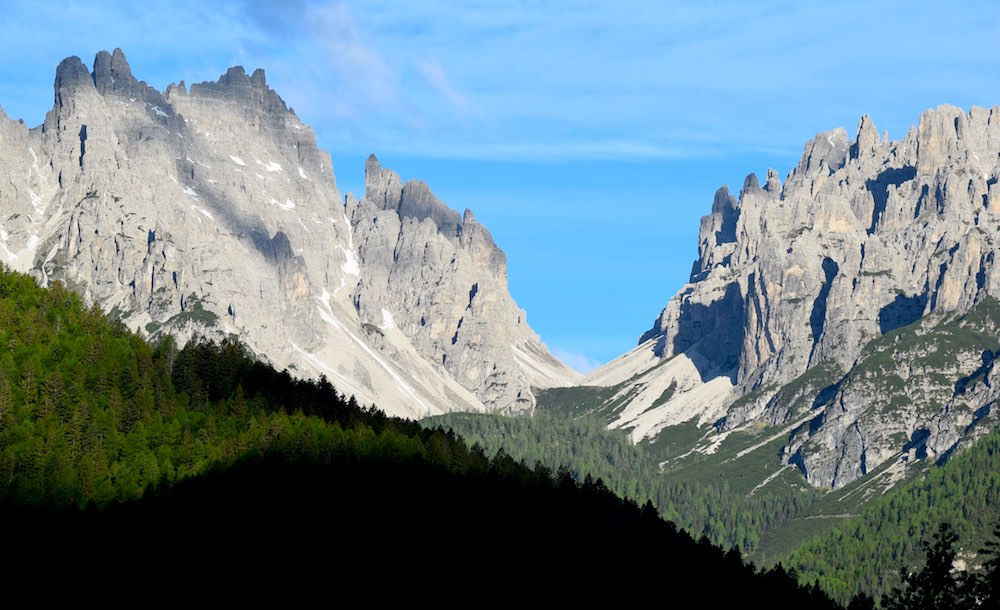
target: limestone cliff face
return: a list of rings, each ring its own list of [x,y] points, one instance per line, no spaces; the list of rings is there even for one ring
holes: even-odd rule
[[[375,204],[387,192],[379,177],[370,176],[365,199],[345,204],[337,188],[329,155],[317,148],[315,135],[266,83],[264,72],[232,68],[216,82],[172,85],[163,93],[135,79],[122,51],[98,53],[91,72],[75,57],[62,61],[56,72],[54,105],[42,126],[32,129],[0,115],[0,256],[7,265],[33,273],[42,284],[59,279],[142,333],[237,338],[263,358],[304,375],[326,375],[339,389],[397,415],[415,416],[452,410],[525,410],[534,407],[532,388],[573,381],[575,374],[550,356],[506,291],[505,260],[485,229],[447,208],[424,186],[412,188],[393,210]],[[439,349],[442,335],[464,317],[460,340]],[[422,265],[416,255],[440,254],[434,265]],[[434,273],[431,280],[415,282],[418,273]]]
[[[531,388],[573,384],[575,376],[545,351],[537,335],[526,324],[526,314],[513,303],[506,286],[506,259],[488,232],[467,209],[462,217],[439,201],[422,181],[402,182],[394,172],[382,168],[373,155],[366,164],[366,194],[360,202],[348,197],[348,208],[359,253],[361,276],[353,301],[362,320],[373,325],[392,324],[401,329],[425,358],[441,365],[451,375],[470,388],[489,409],[511,412],[529,412],[535,404]]]
[[[919,446],[924,453],[942,456],[971,433],[966,427],[988,415],[994,395],[990,381],[996,340],[986,347],[993,322],[987,315],[975,328],[949,317],[967,313],[1000,293],[1000,275],[996,268],[1000,221],[1000,108],[963,110],[947,106],[928,111],[901,141],[879,136],[870,118],[864,116],[852,141],[843,129],[822,133],[806,145],[802,160],[782,184],[773,170],[762,184],[751,174],[736,199],[721,188],[699,231],[699,255],[688,284],[672,299],[640,342],[650,364],[676,357],[692,362],[697,371],[692,388],[721,378],[732,385],[729,392],[716,392],[699,421],[714,424],[720,434],[755,423],[786,424],[802,420],[789,436],[783,459],[798,466],[812,485],[839,487]],[[636,428],[637,436],[653,436],[685,399],[682,391],[655,416],[644,413],[645,420],[622,418],[617,424]],[[977,374],[988,382],[973,396],[957,387],[959,380]],[[901,344],[885,343],[888,337],[902,337],[903,327],[929,339]],[[967,343],[941,339],[959,327],[980,338]],[[614,363],[591,377],[622,381]],[[930,353],[938,353],[933,367],[925,363]],[[644,381],[631,389],[642,398]]]

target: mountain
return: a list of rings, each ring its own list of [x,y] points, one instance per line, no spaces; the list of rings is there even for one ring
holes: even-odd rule
[[[572,384],[578,376],[549,354],[507,291],[505,257],[470,211],[461,216],[437,199],[423,182],[407,182],[369,158],[364,198],[340,197],[329,155],[317,148],[315,135],[268,85],[263,72],[234,67],[215,82],[171,85],[162,93],[135,78],[122,51],[98,53],[91,71],[75,56],[62,61],[56,70],[54,105],[41,126],[32,129],[0,113],[0,259],[13,268],[32,273],[43,286],[57,279],[133,329],[153,338],[170,333],[184,342],[195,335],[238,339],[261,359],[304,376],[326,376],[342,390],[394,414],[415,417],[452,410],[522,412],[534,409],[536,388]]]
[[[765,566],[780,560],[794,566],[803,582],[814,582],[845,605],[856,594],[880,596],[899,584],[906,569],[917,568],[922,543],[945,521],[961,534],[960,556],[967,569],[977,567],[976,553],[994,525],[997,381],[994,361],[1000,352],[1000,304],[994,262],[1000,220],[996,185],[1000,170],[1000,110],[941,108],[927,112],[901,142],[877,136],[871,120],[864,116],[852,141],[844,130],[822,133],[806,145],[802,160],[783,182],[770,170],[764,184],[749,175],[738,197],[720,188],[699,229],[699,254],[688,284],[669,302],[635,349],[585,377],[578,386],[543,391],[534,418],[516,421],[487,414],[448,414],[425,421],[452,429],[491,451],[502,450],[516,459],[563,467],[576,476],[602,476],[617,493],[653,502],[662,515],[726,548],[737,547]]]
[[[917,465],[941,460],[989,430],[998,421],[994,405],[1000,386],[992,363],[998,353],[1000,277],[996,267],[1000,218],[1000,108],[963,110],[944,106],[925,112],[901,141],[879,135],[870,117],[862,117],[854,140],[842,129],[821,133],[806,145],[801,161],[782,183],[772,169],[762,184],[751,174],[736,198],[722,187],[699,228],[699,253],[688,283],[667,304],[636,349],[586,376],[581,385],[604,388],[598,407],[611,415],[611,426],[627,428],[634,440],[670,436],[682,423],[700,429],[689,449],[707,456],[736,439],[761,433],[759,445],[748,444],[740,457],[766,445],[776,450],[772,478],[792,467],[812,486],[836,490],[878,470],[889,486]]]
[[[630,443],[624,430],[608,430],[606,418],[583,412],[578,403],[582,388],[545,390],[540,397],[540,406],[531,418],[479,413],[451,413],[422,420],[427,425],[449,429],[491,454],[500,452],[526,464],[541,464],[583,480],[601,478],[613,492],[641,503],[650,500],[664,518],[727,549],[736,549],[757,565],[767,567],[779,562],[794,569],[803,584],[817,582],[826,593],[845,606],[859,593],[879,599],[901,583],[901,576],[919,567],[925,544],[942,523],[947,523],[961,538],[957,548],[964,571],[972,572],[986,559],[981,552],[1000,520],[1000,509],[994,499],[1000,494],[1000,427],[936,468],[928,468],[886,490],[882,479],[867,476],[837,490],[811,488],[789,471],[771,478],[781,437],[741,456],[743,450],[770,438],[765,432],[731,448],[728,441],[714,454],[662,460],[664,455],[675,455],[687,432],[694,432],[693,443],[701,434],[684,426],[669,428],[653,442]]]

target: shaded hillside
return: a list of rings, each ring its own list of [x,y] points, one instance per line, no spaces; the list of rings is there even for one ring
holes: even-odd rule
[[[601,412],[590,414],[557,404],[550,392],[542,394],[543,406],[531,419],[478,414],[458,414],[429,418],[425,423],[448,427],[491,452],[501,451],[528,463],[539,461],[583,480],[601,477],[614,492],[643,501],[651,498],[660,513],[687,530],[704,535],[725,548],[739,546],[764,567],[780,560],[795,570],[803,582],[818,581],[821,587],[845,605],[857,592],[880,598],[900,582],[900,573],[920,567],[925,543],[942,522],[950,524],[959,535],[959,558],[970,564],[1000,518],[1000,432],[995,429],[960,454],[953,455],[939,467],[929,467],[908,482],[886,489],[898,474],[884,468],[839,490],[826,492],[795,488],[791,470],[781,471],[781,485],[770,483],[759,489],[754,482],[767,474],[769,464],[783,437],[771,438],[771,431],[733,435],[714,455],[687,458],[660,471],[657,460],[672,453],[670,433],[660,437],[660,443],[629,445],[624,432],[604,429]],[[760,448],[740,456],[740,452],[763,443]],[[676,426],[667,432],[681,434],[684,428]]]
[[[553,478],[543,469],[527,469],[504,457],[488,462],[479,456],[464,470],[359,444],[357,452],[340,454],[327,461],[254,460],[177,485],[171,492],[84,515],[64,510],[47,514],[4,512],[24,525],[5,548],[28,560],[15,572],[34,583],[55,574],[68,586],[82,585],[114,573],[117,595],[159,593],[167,598],[209,593],[241,598],[357,595],[373,601],[415,601],[432,596],[436,604],[454,608],[485,595],[493,602],[613,600],[617,603],[674,607],[680,597],[693,595],[723,605],[746,601],[789,607],[833,607],[818,593],[798,587],[781,569],[758,575],[734,556],[679,532],[652,512],[619,500],[595,483],[580,487],[570,480]],[[39,571],[34,567],[76,549],[87,549],[88,562]]]
[[[705,540],[698,542],[657,516],[655,509],[617,498],[599,481],[580,485],[567,474],[555,476],[545,466],[527,467],[502,454],[490,459],[452,434],[358,408],[326,382],[298,381],[250,359],[237,344],[192,343],[179,353],[168,340],[153,349],[118,324],[111,323],[58,285],[43,291],[28,276],[0,271],[0,456],[0,508],[5,556],[15,559],[4,578],[49,599],[79,599],[91,590],[116,603],[183,601],[209,595],[235,599],[369,599],[374,602],[434,598],[438,606],[466,605],[472,594],[492,599],[609,600],[669,606],[678,595],[705,595],[720,578],[732,586],[709,594],[718,603],[767,600],[797,607],[832,607],[828,599],[778,569],[761,574]]]
[[[562,411],[554,405],[564,390],[548,390],[540,393],[541,408],[531,417],[512,418],[493,414],[456,413],[423,419],[424,424],[453,430],[468,442],[481,445],[489,456],[500,451],[528,464],[540,463],[553,470],[563,470],[580,481],[601,478],[615,494],[641,502],[651,501],[662,516],[697,536],[703,535],[722,548],[738,548],[752,558],[761,550],[762,537],[791,519],[809,513],[819,498],[818,493],[773,493],[769,490],[748,495],[743,482],[720,471],[707,474],[701,469],[695,476],[685,471],[662,471],[658,462],[671,448],[669,442],[679,426],[660,437],[661,445],[631,444],[625,431],[607,429],[605,419],[598,413],[575,412],[572,408]]]

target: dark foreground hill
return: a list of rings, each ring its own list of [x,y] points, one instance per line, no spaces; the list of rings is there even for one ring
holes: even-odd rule
[[[59,593],[69,595],[100,586],[109,599],[157,600],[211,594],[234,598],[323,596],[330,600],[357,595],[374,603],[434,598],[443,607],[465,605],[476,598],[491,603],[535,600],[602,601],[676,608],[682,599],[700,599],[714,608],[745,602],[785,607],[835,607],[821,594],[800,587],[780,569],[758,575],[734,553],[726,555],[706,542],[697,543],[652,512],[621,501],[596,484],[579,487],[569,479],[554,480],[543,470],[531,471],[505,458],[458,473],[420,459],[399,459],[381,455],[346,454],[324,463],[291,462],[280,456],[258,458],[178,484],[167,491],[103,510],[6,510],[8,556],[23,557],[14,571],[19,582],[36,586],[59,582]]]
[[[616,497],[599,481],[578,483],[566,472],[555,475],[544,466],[528,467],[503,454],[490,458],[452,434],[359,408],[325,381],[302,382],[253,360],[236,344],[192,343],[180,351],[168,340],[153,348],[58,286],[43,291],[27,276],[3,271],[0,275],[0,514],[6,581],[31,600],[91,599],[117,605],[152,605],[217,598],[229,601],[275,599],[378,604],[429,599],[442,606],[539,600],[641,602],[658,607],[676,606],[681,599],[702,599],[710,605],[755,602],[787,607],[831,607],[824,595],[799,585],[780,568],[762,574],[705,540],[698,542],[646,507]]]

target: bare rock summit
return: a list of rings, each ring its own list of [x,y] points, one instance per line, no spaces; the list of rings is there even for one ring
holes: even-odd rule
[[[924,112],[917,125],[899,141],[880,136],[870,116],[862,117],[852,141],[843,129],[822,133],[806,144],[801,160],[782,182],[772,169],[763,184],[750,174],[736,198],[721,188],[700,227],[698,251],[689,282],[667,304],[635,350],[589,375],[582,383],[618,387],[614,426],[628,428],[636,440],[656,437],[672,426],[692,422],[705,431],[694,450],[709,454],[734,432],[765,429],[783,442],[779,458],[815,486],[840,488],[871,472],[899,471],[921,460],[941,461],[998,421],[994,406],[1000,392],[994,360],[998,352],[1000,209],[1000,109],[942,107]]]
[[[422,182],[405,183],[370,159],[364,198],[340,197],[329,155],[317,148],[315,135],[267,84],[264,72],[233,67],[216,82],[170,85],[164,93],[136,79],[122,51],[98,53],[91,71],[75,56],[62,61],[56,71],[53,108],[36,129],[0,115],[0,261],[34,275],[42,285],[58,279],[136,330],[154,338],[167,332],[185,341],[197,335],[241,341],[260,358],[304,376],[325,375],[339,390],[393,414],[416,417],[453,410],[524,412],[533,409],[535,389],[575,382],[577,375],[549,354],[507,291],[505,259],[484,227],[448,208]]]

